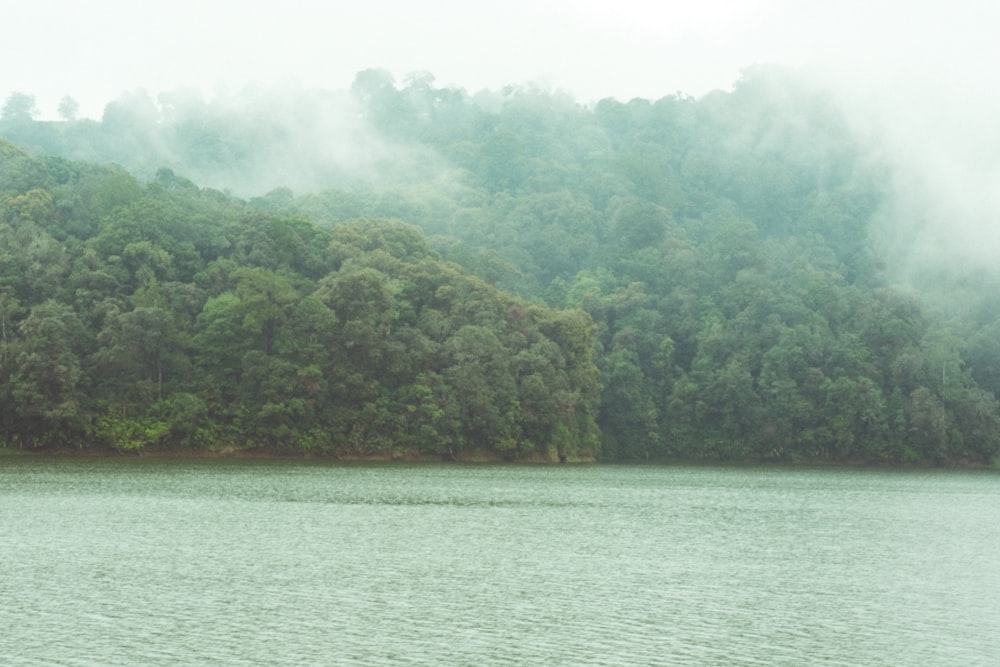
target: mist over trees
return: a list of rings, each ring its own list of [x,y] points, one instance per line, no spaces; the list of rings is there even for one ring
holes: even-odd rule
[[[0,122],[0,237],[0,435],[8,446],[259,450],[357,455],[534,458],[911,462],[947,465],[991,463],[1000,451],[1000,318],[980,287],[996,277],[950,284],[949,299],[926,300],[914,290],[890,282],[873,227],[891,206],[892,174],[828,95],[784,69],[750,68],[730,92],[582,106],[568,96],[526,86],[476,93],[440,87],[425,73],[397,82],[386,71],[362,71],[349,92],[249,91],[209,102],[190,90],[152,97],[139,90],[109,104],[101,121],[76,120],[70,103],[60,122],[34,122],[20,97]]]

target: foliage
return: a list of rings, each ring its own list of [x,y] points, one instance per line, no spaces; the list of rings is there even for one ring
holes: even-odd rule
[[[593,418],[599,387],[593,358],[576,348],[590,349],[593,325],[583,313],[562,313],[515,299],[439,258],[417,228],[394,221],[366,219],[323,231],[302,218],[262,214],[246,202],[193,187],[163,187],[169,173],[144,186],[117,170],[66,163],[73,177],[60,184],[51,168],[10,147],[10,158],[37,168],[37,179],[3,201],[0,247],[12,270],[0,276],[3,428],[5,442],[23,448],[103,446],[126,453],[151,449],[210,448],[350,455],[459,457],[471,451],[505,458],[594,457],[598,444]],[[94,216],[96,224],[66,225],[73,216]]]
[[[154,101],[139,90],[109,104],[102,121],[35,122],[19,97],[0,123],[0,132],[37,152],[123,164],[106,167],[32,154],[0,139],[0,415],[5,442],[24,447],[102,445],[122,450],[186,447],[345,455],[531,458],[684,459],[984,464],[1000,454],[997,311],[985,304],[967,317],[945,318],[903,286],[886,284],[868,238],[890,180],[830,101],[786,71],[755,67],[729,92],[581,106],[564,95],[517,87],[472,96],[419,75],[400,85],[384,71],[359,73],[348,101],[312,94],[237,110],[178,93]],[[307,151],[280,114],[289,111],[309,128],[329,126],[337,109],[349,109],[350,129],[369,141],[354,174]],[[195,185],[172,168],[237,189],[248,165],[270,168],[267,194],[246,200]],[[274,173],[292,147],[315,187],[297,197]]]

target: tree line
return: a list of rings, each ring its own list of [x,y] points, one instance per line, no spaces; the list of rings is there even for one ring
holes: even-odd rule
[[[0,282],[5,441],[39,447],[60,439],[123,448],[220,446],[338,453],[413,452],[451,457],[474,451],[512,459],[598,456],[611,461],[694,460],[852,461],[954,465],[991,463],[1000,451],[998,319],[978,289],[958,290],[959,313],[944,317],[914,290],[890,282],[871,226],[890,195],[891,174],[858,137],[830,99],[785,70],[749,69],[731,92],[581,105],[564,95],[527,87],[476,93],[437,87],[427,74],[398,83],[384,71],[361,72],[350,94],[365,123],[397,156],[391,179],[349,178],[329,167],[329,185],[297,194],[279,181],[268,193],[243,199],[195,184],[156,163],[219,180],[282,152],[282,122],[268,125],[267,105],[247,111],[197,100],[156,113],[113,102],[102,121],[0,121],[0,132],[44,157],[35,157],[5,142],[0,176],[3,270]],[[98,167],[54,155],[97,159],[98,136],[123,167]],[[309,118],[316,93],[283,102]],[[403,152],[435,158],[416,171]]]
[[[401,222],[369,219],[324,229],[300,217],[273,216],[219,192],[201,189],[165,170],[145,186],[119,168],[72,163],[60,158],[33,158],[6,141],[0,143],[0,335],[0,422],[5,446],[21,448],[105,448],[127,451],[182,449],[398,457],[418,456],[563,459],[593,458],[599,445],[595,416],[600,393],[592,343],[594,324],[583,311],[555,310],[507,295],[439,257],[416,228]]]

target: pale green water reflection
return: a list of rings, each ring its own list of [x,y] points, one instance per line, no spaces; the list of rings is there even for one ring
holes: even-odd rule
[[[301,462],[27,459],[0,457],[0,664],[7,665],[952,665],[1000,665],[1000,476],[993,473],[671,467],[384,465],[341,465]]]

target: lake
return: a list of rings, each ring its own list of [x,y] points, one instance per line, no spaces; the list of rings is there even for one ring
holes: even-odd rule
[[[732,467],[361,465],[300,461],[22,458],[0,456],[0,662],[4,665],[436,665],[735,665],[968,666],[1000,664],[1000,475],[994,472],[914,471]]]

